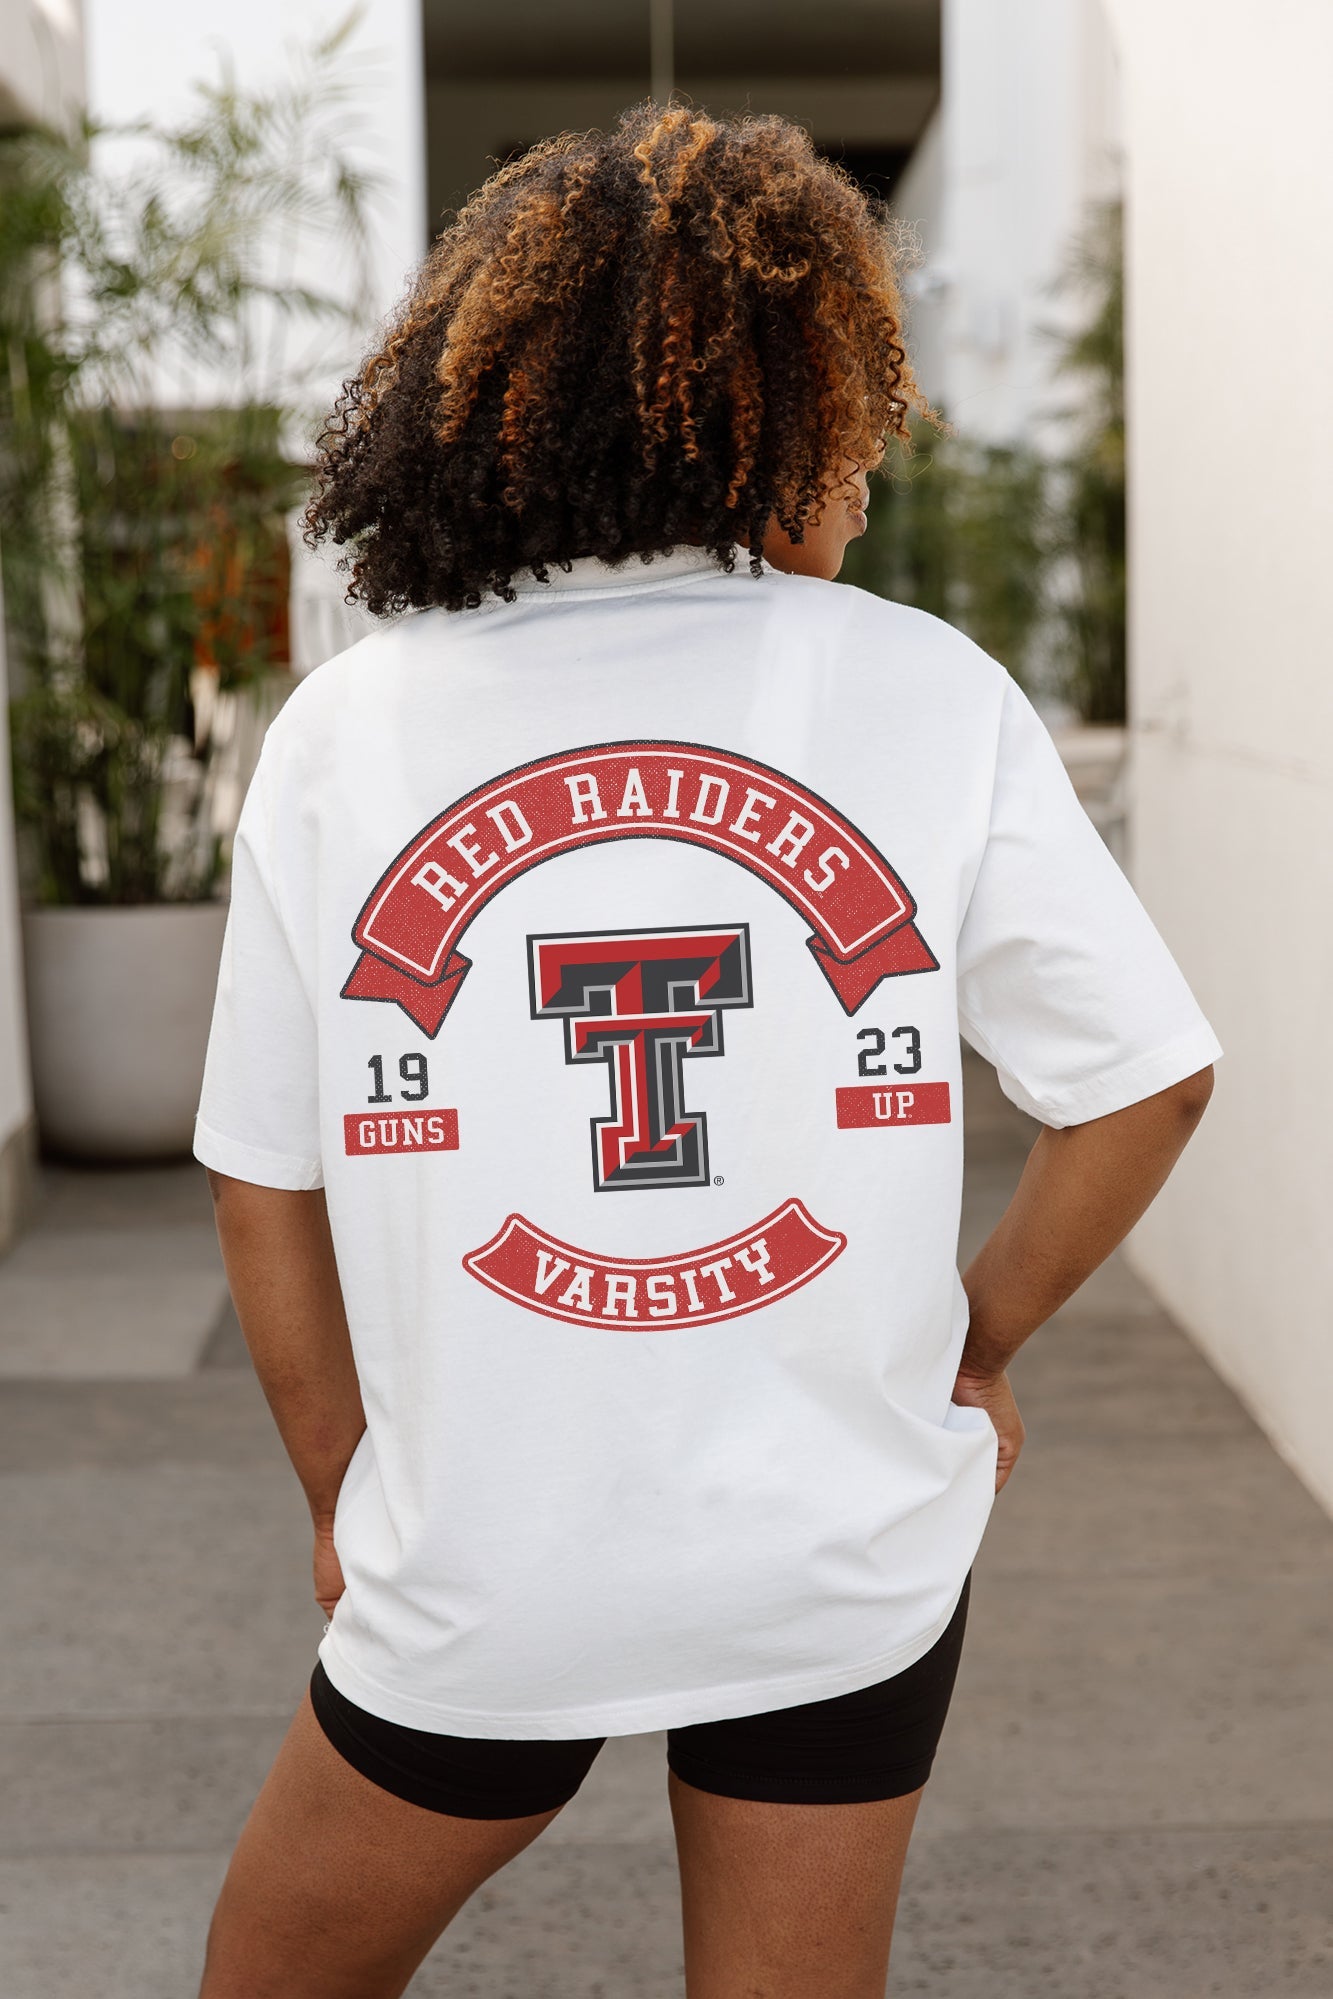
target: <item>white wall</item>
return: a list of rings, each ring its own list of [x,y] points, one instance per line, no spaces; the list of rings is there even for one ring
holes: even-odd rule
[[[0,0],[0,119],[12,124],[34,119],[61,125],[77,114],[84,100],[83,50],[79,0]]]
[[[1333,412],[1333,182],[1328,153],[1333,11],[1324,0],[1113,0],[1123,68],[1127,164],[1132,700],[1131,866],[1137,885],[1183,963],[1227,1050],[1212,1106],[1182,1165],[1134,1238],[1133,1259],[1317,1494],[1333,1507],[1333,1074],[1327,1051],[1333,1002]]]
[[[1051,406],[1050,355],[1041,331],[1078,311],[1076,302],[1053,299],[1049,292],[1089,203],[1118,191],[1117,95],[1113,49],[1099,0],[943,0],[942,85],[940,109],[897,190],[896,207],[919,231],[924,260],[911,282],[913,346],[924,388],[967,436],[992,443],[1042,435],[1041,413]]]

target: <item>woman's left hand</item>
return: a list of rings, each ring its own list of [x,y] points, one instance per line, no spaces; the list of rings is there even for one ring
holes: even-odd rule
[[[990,1417],[998,1436],[998,1449],[995,1488],[997,1492],[1003,1487],[1015,1466],[1025,1441],[1025,1428],[1006,1373],[988,1375],[959,1371],[951,1397],[956,1404],[982,1408]]]
[[[345,1588],[340,1562],[334,1545],[332,1523],[316,1523],[313,1558],[314,1593],[316,1601],[326,1618],[331,1618],[335,1607]]]

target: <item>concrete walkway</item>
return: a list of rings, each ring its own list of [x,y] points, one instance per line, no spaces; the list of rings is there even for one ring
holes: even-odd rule
[[[1021,1470],[1000,1502],[980,1564],[958,1696],[909,1862],[891,1990],[907,1999],[1331,1999],[1333,1985],[1333,1526],[1274,1455],[1228,1392],[1117,1261],[1032,1345],[1015,1370],[1031,1437]],[[178,1172],[51,1176],[35,1229],[0,1271],[0,1536],[4,1540],[0,1674],[0,1992],[4,1999],[193,1999],[206,1920],[233,1840],[308,1674],[321,1620],[309,1601],[306,1517],[225,1304],[200,1175]],[[661,1737],[610,1742],[580,1795],[541,1840],[472,1901],[411,1988],[418,1999],[681,1999],[678,1911]],[[975,1241],[1001,1209],[1029,1132],[978,1069],[969,1091],[971,1162],[966,1238]]]

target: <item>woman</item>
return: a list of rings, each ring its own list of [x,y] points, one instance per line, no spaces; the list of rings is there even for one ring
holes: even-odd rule
[[[315,1595],[330,1619],[312,1682],[235,1853],[211,1932],[204,1999],[374,1999],[397,1992],[465,1899],[557,1815],[609,1734],[666,1729],[690,1999],[879,1999],[904,1853],[954,1682],[974,1551],[1024,1436],[1004,1370],[1018,1346],[1115,1246],[1159,1188],[1206,1103],[1217,1044],[1155,931],[1080,810],[1040,722],[1004,672],[946,625],[831,582],[865,519],[868,472],[920,402],[904,352],[889,237],[854,186],[781,119],[720,120],[644,106],[606,135],[563,136],[499,172],[445,233],[325,436],[309,531],[349,548],[353,595],[392,621],[301,685],[270,732],[235,843],[233,902],[198,1130],[240,1321],[315,1521]],[[959,1026],[1043,1129],[1010,1209],[961,1282],[954,1267],[961,1174]]]

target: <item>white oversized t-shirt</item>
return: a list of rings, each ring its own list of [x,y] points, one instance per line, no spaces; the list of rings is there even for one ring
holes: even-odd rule
[[[923,1655],[950,1618],[991,1508],[996,1438],[985,1413],[950,1403],[968,1313],[956,1267],[962,1157],[959,1032],[994,1063],[1015,1102],[1055,1127],[1113,1112],[1200,1069],[1220,1051],[1180,972],[1078,804],[1046,730],[1004,671],[948,625],[853,589],[767,570],[760,579],[692,550],[612,570],[591,557],[474,611],[415,613],[374,633],[303,682],[271,728],[236,838],[232,902],[198,1128],[197,1156],[223,1173],[273,1188],[325,1188],[368,1424],[339,1496],[334,1534],[347,1586],[320,1651],[335,1687],[383,1719],[464,1736],[535,1738],[628,1733],[784,1707],[872,1684]]]

